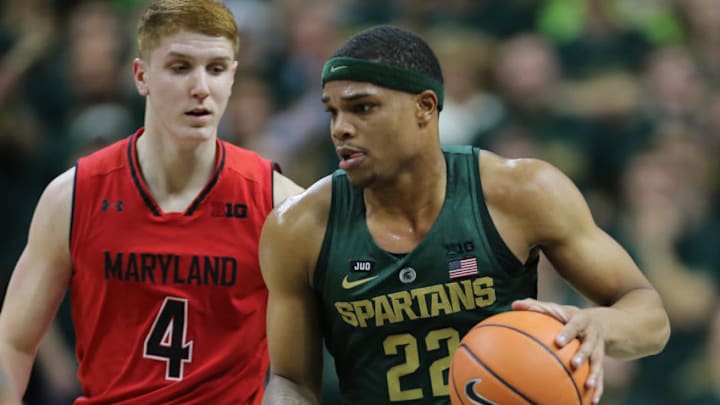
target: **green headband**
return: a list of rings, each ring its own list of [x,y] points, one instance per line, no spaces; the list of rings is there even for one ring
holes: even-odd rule
[[[426,75],[385,64],[361,59],[346,57],[336,57],[328,60],[323,67],[321,81],[323,87],[327,81],[345,80],[372,83],[384,87],[411,93],[418,94],[428,89],[434,91],[438,98],[438,110],[442,110],[444,97],[444,87],[442,83]]]

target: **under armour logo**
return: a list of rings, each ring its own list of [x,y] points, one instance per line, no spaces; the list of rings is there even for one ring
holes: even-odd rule
[[[119,200],[115,203],[111,203],[109,199],[103,199],[101,209],[104,213],[105,212],[112,207],[113,208],[118,212],[122,212],[123,210],[124,201],[123,200]]]

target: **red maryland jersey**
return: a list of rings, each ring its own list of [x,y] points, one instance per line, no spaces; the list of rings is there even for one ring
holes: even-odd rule
[[[261,227],[272,206],[272,162],[223,141],[219,141],[216,168],[207,185],[183,213],[164,213],[153,199],[139,169],[135,146],[142,129],[138,133],[79,160],[77,164],[70,240],[73,265],[71,284],[71,306],[76,335],[76,353],[80,366],[78,372],[84,394],[75,404],[260,404],[268,363],[265,329],[267,293],[259,270],[258,243]]]

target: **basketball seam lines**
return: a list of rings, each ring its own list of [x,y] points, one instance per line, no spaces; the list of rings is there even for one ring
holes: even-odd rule
[[[452,387],[455,392],[457,397],[460,401],[461,405],[465,405],[465,403],[460,392],[458,391],[456,381],[457,379],[452,376],[453,370],[454,372],[452,365],[448,373],[450,373],[449,378],[452,378],[453,382]],[[464,346],[463,344],[461,347]]]
[[[466,350],[471,357],[491,374],[499,381],[508,388],[530,404],[533,405],[538,405],[523,394],[511,385],[497,374],[472,352],[465,344],[461,344],[459,348]]]
[[[561,366],[563,370],[570,379],[575,389],[579,404],[582,405],[582,396],[576,383],[573,377],[571,372],[567,369],[561,359],[549,348],[541,341],[535,337],[524,331],[520,329],[507,325],[490,323],[490,324],[481,325],[477,325],[477,327],[482,327],[493,326],[500,327],[512,330],[526,336],[531,339],[537,343],[553,357]]]

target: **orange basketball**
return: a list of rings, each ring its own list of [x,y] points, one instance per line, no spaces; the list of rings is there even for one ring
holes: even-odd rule
[[[549,315],[530,311],[510,311],[492,316],[479,323],[464,336],[452,359],[449,378],[451,403],[455,405],[488,404],[586,405],[591,403],[591,391],[584,387],[589,373],[589,365],[587,361],[576,371],[570,364],[581,343],[576,338],[561,349],[554,343],[554,339],[563,327],[562,323]]]

